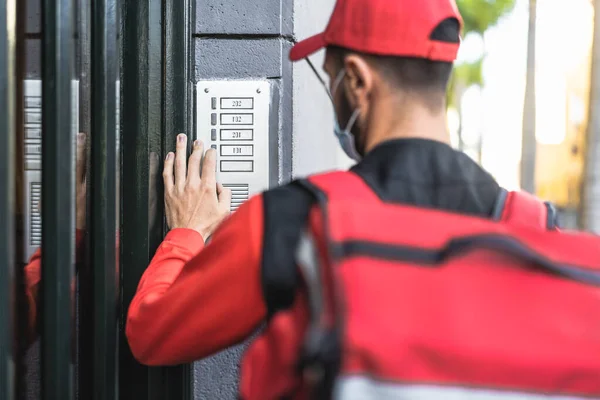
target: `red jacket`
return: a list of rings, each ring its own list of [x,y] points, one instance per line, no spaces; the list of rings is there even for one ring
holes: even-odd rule
[[[34,252],[24,270],[25,286],[25,290],[28,306],[27,340],[28,344],[33,342],[37,339],[38,333],[38,309],[40,306],[40,291],[42,275],[41,268],[41,247]],[[84,235],[84,231],[78,230],[76,232],[76,249],[80,249]],[[74,283],[71,288],[74,292]],[[76,252],[79,256],[79,251]]]
[[[185,229],[175,229],[168,233],[142,277],[127,315],[126,332],[132,352],[140,362],[150,365],[173,365],[195,361],[225,349],[246,339],[270,316],[293,305],[295,298],[296,282],[291,233],[306,225],[313,197],[287,184],[250,199],[220,226],[206,246],[198,232]],[[385,142],[370,152],[352,170],[390,201],[442,209],[484,217],[488,216],[498,195],[499,186],[492,178],[467,156],[442,143],[427,140],[403,139]]]
[[[243,204],[215,233],[206,247],[201,236],[197,231],[185,229],[175,229],[168,233],[141,279],[137,293],[130,306],[127,319],[126,332],[132,352],[141,363],[149,365],[172,365],[196,361],[246,339],[266,317],[266,307],[264,303],[260,277],[263,230],[263,205],[262,196],[258,196]],[[247,232],[244,238],[239,237],[242,231]]]

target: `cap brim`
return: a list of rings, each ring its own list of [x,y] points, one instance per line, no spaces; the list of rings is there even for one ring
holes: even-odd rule
[[[308,38],[298,43],[291,49],[289,57],[292,62],[304,59],[309,56],[322,49],[327,45],[324,37],[325,35],[323,32],[314,36]]]

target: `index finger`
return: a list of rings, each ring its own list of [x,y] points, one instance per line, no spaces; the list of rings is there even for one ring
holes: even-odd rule
[[[189,158],[188,165],[188,174],[187,178],[188,184],[196,184],[201,181],[200,176],[201,165],[202,155],[204,147],[202,141],[196,140],[193,144],[193,149],[192,153]]]
[[[204,159],[202,171],[202,184],[209,187],[214,189],[216,186],[216,151],[211,148],[206,153]]]

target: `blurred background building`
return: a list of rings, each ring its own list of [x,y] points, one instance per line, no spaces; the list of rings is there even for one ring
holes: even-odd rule
[[[583,185],[586,180],[586,136],[589,118],[590,83],[594,26],[594,5],[588,0],[512,0],[492,2],[482,1],[458,1],[465,17],[466,30],[452,87],[450,91],[449,123],[454,145],[478,160],[508,189],[533,189],[538,196],[551,201],[561,209],[563,224],[568,227],[589,226],[591,222],[584,219]],[[528,66],[534,66],[529,72],[535,79],[528,79]],[[596,214],[587,212],[589,218]],[[530,21],[534,31],[531,35]]]

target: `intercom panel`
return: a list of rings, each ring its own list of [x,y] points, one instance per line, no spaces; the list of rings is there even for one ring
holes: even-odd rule
[[[25,134],[24,155],[24,169],[25,173],[24,182],[25,195],[24,216],[24,254],[26,262],[41,244],[42,226],[41,216],[38,205],[41,198],[42,184],[42,100],[42,80],[24,80],[24,130]],[[79,123],[79,81],[72,81],[72,131],[74,136],[78,131]]]
[[[200,81],[197,85],[197,138],[203,141],[206,148],[211,147],[217,151],[217,181],[232,190],[232,212],[251,196],[269,188],[269,137],[270,83],[266,81]]]

